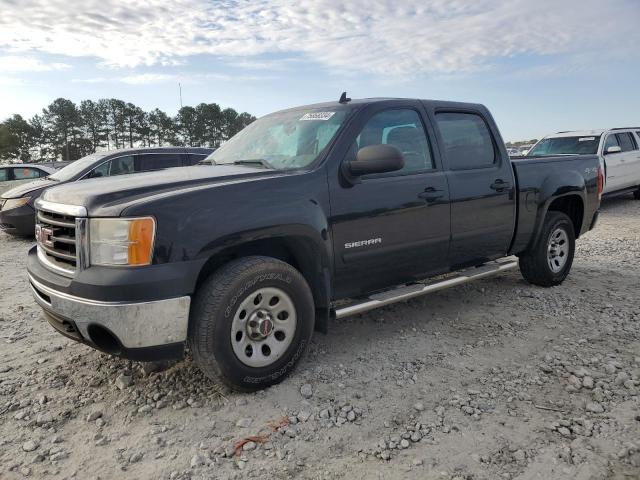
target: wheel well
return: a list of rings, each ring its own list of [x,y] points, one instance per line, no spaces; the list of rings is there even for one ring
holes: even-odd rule
[[[571,220],[573,224],[576,238],[579,237],[582,226],[584,215],[584,206],[581,197],[577,195],[570,195],[555,199],[550,205],[548,211],[558,211],[566,214]]]
[[[212,256],[205,264],[200,271],[196,285],[196,290],[200,287],[201,283],[224,264],[239,258],[256,255],[272,257],[287,263],[298,270],[303,276],[311,289],[316,307],[323,307],[328,306],[328,293],[322,280],[323,266],[321,253],[307,238],[295,237],[278,237],[253,241],[228,248]]]

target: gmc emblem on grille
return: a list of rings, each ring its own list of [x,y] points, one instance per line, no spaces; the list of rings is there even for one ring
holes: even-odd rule
[[[50,228],[44,227],[41,225],[36,225],[35,232],[36,241],[41,244],[52,249],[54,245],[51,237],[53,236],[53,230]]]

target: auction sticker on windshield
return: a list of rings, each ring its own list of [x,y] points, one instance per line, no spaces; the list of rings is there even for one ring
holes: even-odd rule
[[[580,142],[585,141],[591,141],[595,140],[595,137],[580,137],[578,141]]]
[[[301,121],[307,121],[320,120],[325,121],[330,119],[335,113],[336,112],[311,112],[313,113],[308,113],[303,116],[300,120]]]

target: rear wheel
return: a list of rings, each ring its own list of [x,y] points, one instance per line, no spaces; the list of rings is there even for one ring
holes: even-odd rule
[[[557,285],[563,282],[568,275],[572,265],[575,249],[575,234],[572,221],[567,215],[561,212],[552,211],[547,213],[540,236],[535,246],[520,256],[519,264],[522,275],[529,283],[546,287]]]
[[[304,278],[299,272],[287,263],[268,257],[247,257],[229,263],[206,280],[197,292],[192,309],[189,342],[195,361],[207,376],[215,380],[220,380],[233,388],[244,391],[258,390],[279,382],[294,368],[309,342],[313,330],[314,316],[314,306],[311,292]]]

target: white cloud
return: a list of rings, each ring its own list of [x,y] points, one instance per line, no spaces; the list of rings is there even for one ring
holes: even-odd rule
[[[21,85],[24,83],[21,79],[14,77],[0,75],[0,86],[16,86]]]
[[[76,78],[71,80],[72,83],[85,84],[117,83],[123,83],[131,85],[144,85],[171,82],[178,82],[178,76],[169,74],[147,73],[143,73],[141,74],[133,74],[120,77],[104,77]]]
[[[200,84],[210,80],[242,82],[245,81],[262,81],[276,78],[270,75],[262,75],[258,76],[252,75],[247,75],[208,73],[197,73],[186,75],[163,74],[157,73],[142,73],[140,74],[134,74],[121,77],[102,77],[82,78],[72,79],[71,83],[88,84],[113,83],[122,83],[130,85],[144,85],[164,83]]]
[[[144,2],[128,2],[113,0],[86,0],[82,3],[65,0],[21,0],[17,9],[13,0],[0,0],[0,46],[15,51],[35,51],[79,57],[91,56],[109,66],[126,67],[179,64],[190,56],[208,54],[247,64],[257,55],[297,56],[323,65],[331,72],[353,71],[388,76],[462,73],[489,68],[502,58],[520,55],[558,55],[569,58],[582,52],[605,53],[609,47],[636,49],[640,39],[637,20],[640,16],[640,4],[635,0],[609,0],[604,11],[602,0],[477,0],[473,1],[459,0],[300,0],[293,2],[286,0],[148,0]],[[154,79],[148,76],[140,79],[140,84]]]
[[[134,85],[143,85],[159,83],[165,83],[171,81],[177,81],[177,77],[174,75],[165,74],[147,73],[141,74],[131,75],[123,77],[118,80],[124,83]]]
[[[5,56],[0,56],[0,72],[7,73],[39,72],[43,71],[62,70],[70,68],[70,65],[63,63],[45,63],[38,59],[32,57],[13,55],[9,55]]]
[[[108,78],[104,77],[94,77],[90,78],[83,78],[71,79],[72,84],[73,83],[84,84],[96,84],[108,82],[110,81]]]

